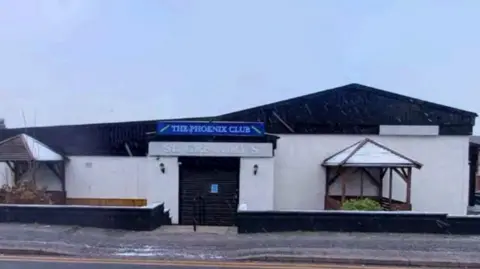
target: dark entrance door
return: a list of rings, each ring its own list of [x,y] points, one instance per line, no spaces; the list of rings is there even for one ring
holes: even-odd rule
[[[180,170],[180,201],[179,208],[180,212],[179,221],[181,225],[193,225],[196,219],[198,225],[204,225],[231,226],[235,224],[235,220],[238,204],[239,174],[239,170],[240,162],[239,158],[213,157],[183,157],[178,159],[181,163]]]

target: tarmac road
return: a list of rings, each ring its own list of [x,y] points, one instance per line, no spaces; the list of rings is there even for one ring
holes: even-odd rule
[[[196,269],[200,268],[209,269],[218,269],[222,268],[237,269],[328,269],[394,269],[400,269],[403,267],[386,267],[354,265],[311,264],[293,264],[238,262],[218,262],[196,261],[170,261],[148,260],[112,259],[91,259],[69,258],[47,257],[17,256],[0,256],[0,268],[3,269],[148,269]]]

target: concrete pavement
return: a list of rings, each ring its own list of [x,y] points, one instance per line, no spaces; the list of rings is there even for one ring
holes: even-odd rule
[[[106,259],[90,259],[68,258],[7,256],[4,256],[0,258],[0,268],[5,269],[63,269],[67,268],[72,269],[145,269],[149,268],[160,269],[196,269],[200,268],[211,269],[229,268],[230,269],[328,269],[403,269],[406,267],[374,267],[359,265],[312,264],[280,263],[263,263],[241,262],[219,262],[191,261],[160,261],[138,260]]]
[[[426,263],[439,266],[460,267],[464,265],[480,267],[480,236],[465,236],[406,234],[359,234],[337,233],[288,233],[241,235],[229,233],[219,234],[207,231],[196,233],[165,233],[159,230],[150,232],[135,232],[74,227],[12,224],[0,224],[0,248],[0,253],[12,255],[23,255],[25,249],[30,250],[30,255],[43,255],[37,251],[68,254],[80,257],[103,258],[120,258],[154,260],[168,260],[251,261],[287,262],[296,261],[315,263],[332,262],[341,263],[396,265],[420,265]]]

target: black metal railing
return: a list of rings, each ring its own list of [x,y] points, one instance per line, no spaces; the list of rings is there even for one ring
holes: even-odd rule
[[[205,199],[201,195],[198,196],[194,198],[193,209],[193,228],[196,233],[197,229],[197,225],[204,225],[205,223],[205,213],[206,215]]]

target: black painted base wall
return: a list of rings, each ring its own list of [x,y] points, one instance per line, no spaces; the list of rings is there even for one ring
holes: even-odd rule
[[[425,233],[448,234],[480,234],[480,217],[473,217],[469,216],[461,217],[450,217],[445,214],[435,214],[407,212],[356,212],[334,211],[302,212],[291,212],[270,211],[266,212],[239,212],[237,216],[238,233],[254,233],[277,232],[300,231],[319,231],[342,232],[360,232],[383,233]]]
[[[153,230],[163,225],[171,224],[171,219],[168,212],[165,212],[163,203],[153,207],[111,207],[89,206],[66,206],[44,205],[0,205],[0,222],[27,223],[36,223],[50,225],[65,225],[129,230],[144,231]]]

